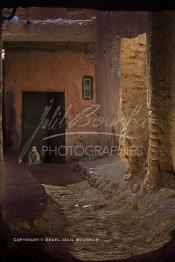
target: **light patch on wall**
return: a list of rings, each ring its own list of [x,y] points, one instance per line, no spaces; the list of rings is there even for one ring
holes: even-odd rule
[[[69,19],[63,18],[54,19],[38,20],[30,20],[35,24],[39,24],[37,23],[44,24],[55,24],[65,26],[78,25],[82,26],[80,25],[87,25],[94,22],[96,19],[96,17],[93,17],[89,19],[76,19],[78,20],[73,19]]]

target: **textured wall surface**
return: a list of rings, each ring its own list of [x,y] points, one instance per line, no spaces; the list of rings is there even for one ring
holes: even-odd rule
[[[168,99],[167,103],[170,102],[170,96],[171,98],[171,110],[170,119],[171,123],[170,127],[171,127],[170,139],[171,147],[170,146],[172,160],[173,168],[173,172],[175,172],[175,87],[175,72],[174,74],[175,68],[175,52],[172,51],[174,51],[173,48],[175,44],[175,12],[171,12],[171,39],[169,45],[171,45],[168,49],[168,51],[170,55],[169,59],[168,59],[171,64],[169,67],[169,77],[171,84],[170,94],[168,94]]]
[[[145,47],[140,48],[139,44],[123,45],[123,49],[121,43],[123,37],[131,38],[135,37],[139,34],[145,32],[146,21],[146,13],[142,12],[138,13],[130,12],[97,12],[97,19],[96,56],[95,60],[96,72],[97,98],[97,103],[101,105],[101,109],[98,116],[107,120],[99,129],[100,132],[108,133],[110,134],[99,137],[100,143],[109,146],[114,145],[118,145],[119,140],[120,128],[118,110],[119,112],[120,91],[122,87],[120,81],[121,72],[119,67],[120,53],[120,49],[127,53],[128,51],[128,56],[132,56],[138,47],[139,48],[138,57],[131,59],[127,64],[126,68],[124,68],[126,75],[126,71],[131,74],[130,70],[135,70],[137,75],[141,74],[140,79],[136,75],[132,84],[135,89],[135,94],[138,86],[143,84],[144,80],[142,75],[145,64],[144,57],[145,59],[145,54],[139,54],[139,52],[143,53],[142,48],[145,52]],[[131,69],[136,66],[138,68]],[[136,83],[140,81],[140,84]],[[141,73],[138,71],[141,70]]]
[[[66,41],[83,42],[91,42],[89,41],[95,42],[96,33],[95,22],[94,18],[89,21],[83,25],[83,24],[76,22],[71,21],[69,24],[69,20],[61,19],[53,21],[52,20],[44,22],[42,21],[33,21],[29,24],[26,24],[26,21],[19,21],[19,23],[15,23],[11,22],[8,24],[4,24],[4,41],[45,41],[56,42],[60,41],[62,42]]]
[[[77,52],[69,50],[61,51],[45,51],[19,50],[17,51],[7,51],[5,63],[5,82],[6,104],[6,130],[8,137],[11,142],[13,149],[18,149],[21,142],[21,129],[22,91],[65,91],[65,107],[68,108],[72,103],[72,107],[67,116],[67,123],[79,114],[84,110],[89,108],[89,112],[91,111],[91,107],[96,101],[95,78],[95,67],[89,62],[93,53]],[[82,76],[87,75],[93,76],[94,80],[94,98],[91,100],[82,100]],[[87,145],[94,144],[95,136],[73,135],[75,136],[66,136],[66,145]],[[90,123],[90,126],[67,128],[66,132],[81,131],[88,130],[93,128]],[[77,125],[79,125],[88,122],[83,115]]]
[[[148,38],[148,85],[149,119],[149,126],[150,130],[149,137],[148,166],[147,176],[143,185],[143,190],[148,191],[154,188],[155,186],[165,184],[165,181],[169,180],[170,176],[169,175],[173,173],[174,151],[174,112],[174,86],[173,82],[174,74],[174,55],[172,51],[174,48],[175,43],[174,30],[174,12],[158,12],[156,13],[151,13],[149,17]]]
[[[96,24],[95,11],[86,10],[69,11],[65,8],[66,9],[54,8],[28,8],[24,9],[18,7],[16,15],[20,20],[14,21],[13,20],[4,23],[3,28],[3,35],[4,41],[39,41],[56,42],[60,41],[62,42],[66,41],[85,42],[91,42],[95,41],[96,37]]]
[[[96,54],[95,62],[96,70],[97,98],[97,102],[100,106],[99,115],[98,113],[99,119],[103,118],[105,120],[104,124],[99,126],[99,132],[106,133],[106,135],[99,136],[99,140],[102,145],[106,145],[109,147],[112,145],[118,145],[118,137],[117,135],[118,131],[118,127],[116,123],[118,118],[119,94],[120,85],[119,80],[119,62],[120,44],[120,40],[116,39],[112,39],[112,21],[110,13],[102,15],[101,13],[98,13],[97,22],[97,31]]]
[[[120,155],[128,158],[130,165],[130,172],[139,174],[143,172],[145,166],[147,153],[148,143],[148,117],[147,100],[146,77],[146,34],[142,34],[135,38],[131,39],[122,39],[121,43],[120,58],[120,75],[121,73],[120,84],[121,91],[119,115],[121,126],[120,149]]]
[[[119,66],[121,43],[122,37],[132,38],[145,31],[147,14],[143,12],[96,12],[84,10],[74,11],[64,9],[51,12],[46,16],[47,10],[30,9],[28,10],[19,9],[17,14],[20,18],[18,23],[12,22],[4,24],[4,33],[5,47],[7,53],[5,87],[15,90],[9,97],[12,105],[18,100],[19,106],[21,102],[20,93],[17,98],[17,92],[22,89],[31,89],[31,79],[36,85],[33,90],[40,88],[45,89],[43,83],[53,90],[55,90],[55,83],[64,83],[63,89],[69,90],[71,85],[71,96],[66,97],[66,102],[72,100],[74,103],[73,116],[82,110],[78,95],[80,91],[80,79],[82,79],[82,74],[88,75],[90,70],[95,70],[92,74],[96,76],[96,86],[97,100],[93,99],[100,107],[96,115],[98,118],[95,123],[98,136],[94,135],[84,139],[79,135],[75,143],[79,142],[85,145],[87,140],[90,146],[93,140],[99,145],[111,147],[112,145],[118,146],[119,142],[120,130],[119,108],[120,100],[120,80],[121,74]],[[9,110],[16,113],[17,125],[17,132],[12,134],[14,147],[17,148],[21,137],[20,109],[16,110],[11,106]],[[18,74],[12,73],[12,60],[15,60],[14,67],[21,74],[17,84],[11,83],[14,76],[19,78]],[[80,53],[88,58],[83,63],[87,65],[82,69],[76,55],[80,56]],[[52,65],[58,65],[60,72],[59,74],[49,67],[46,75],[42,73],[47,71],[47,64]],[[137,75],[135,77],[134,89],[140,85],[136,82],[142,82]],[[83,47],[90,44],[96,47],[96,52],[93,52],[91,47],[87,50]],[[24,60],[21,58],[20,45],[27,51],[23,51]],[[140,66],[133,58],[131,67]],[[66,41],[66,48],[73,50],[71,52],[65,52],[64,47]],[[35,48],[35,52],[32,53],[26,50]],[[91,122],[86,128],[92,130]],[[84,102],[83,105],[91,105],[91,102]],[[136,48],[138,47],[127,46],[123,48]],[[70,78],[75,78],[73,85]],[[10,49],[17,50],[12,52],[8,53]],[[72,72],[69,72],[70,61]],[[15,124],[16,119],[9,121]],[[64,77],[66,70],[68,70],[66,78]],[[129,66],[123,70],[130,70]],[[39,72],[36,77],[34,72]],[[78,49],[81,44],[81,52]],[[50,50],[46,56],[47,49]],[[26,23],[29,19],[31,23]],[[65,139],[68,142],[70,138]],[[42,74],[44,75],[41,82]],[[127,114],[131,113],[128,110]],[[75,57],[73,52],[76,53]]]
[[[125,37],[134,37],[141,33],[144,33],[146,30],[147,12],[96,12],[92,10],[70,10],[64,9],[32,8],[22,9],[24,8],[19,8],[16,15],[19,17],[19,21],[12,21],[4,23],[3,29],[4,41],[51,41],[55,42],[58,41],[95,42],[98,34],[97,30],[102,30],[102,35],[104,39],[108,38],[109,42],[111,37],[115,40]],[[99,23],[101,20],[101,28],[99,28]],[[108,26],[110,23],[110,29]]]

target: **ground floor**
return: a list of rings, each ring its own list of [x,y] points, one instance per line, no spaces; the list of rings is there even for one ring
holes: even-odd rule
[[[151,193],[143,196],[139,193],[130,193],[123,178],[121,182],[126,166],[118,159],[101,159],[94,161],[88,161],[81,163],[79,167],[74,167],[73,164],[59,165],[59,173],[57,164],[44,164],[30,167],[25,165],[17,169],[15,167],[13,174],[7,170],[15,165],[14,156],[10,156],[6,162],[6,193],[11,192],[5,199],[4,210],[6,219],[9,223],[10,229],[8,239],[13,251],[18,256],[29,256],[31,261],[66,261],[151,261],[155,258],[159,261],[166,259],[173,262],[173,241],[172,234],[174,227],[175,211],[174,206],[175,190],[165,188],[156,193]],[[95,171],[97,176],[101,173],[101,181],[105,181],[107,171],[109,175],[106,186],[113,183],[112,179],[115,174],[115,183],[120,189],[120,193],[116,194],[109,198],[106,194],[105,187],[100,189],[87,178],[88,165],[90,168],[91,177]],[[118,165],[118,173],[116,177],[116,165]],[[13,205],[8,205],[8,200],[11,204],[13,200]],[[25,179],[17,179],[18,176]]]

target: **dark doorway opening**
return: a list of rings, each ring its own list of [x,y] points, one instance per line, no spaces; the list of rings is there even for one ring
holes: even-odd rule
[[[23,150],[27,143],[27,148],[24,155],[23,161],[27,161],[27,156],[32,146],[35,145],[40,155],[42,162],[47,163],[65,163],[65,121],[64,117],[65,111],[65,99],[64,92],[30,92],[26,91],[22,93],[22,137],[21,150]]]

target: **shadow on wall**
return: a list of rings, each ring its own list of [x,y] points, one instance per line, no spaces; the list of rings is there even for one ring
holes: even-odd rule
[[[7,91],[5,92],[4,107],[3,105],[4,113],[4,123],[3,127],[4,143],[4,151],[15,150],[17,149],[18,141],[18,135],[16,131],[15,119],[16,119],[15,101],[15,97],[13,92],[11,91]]]

